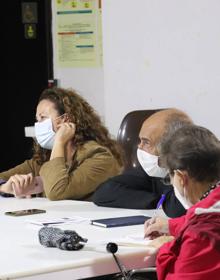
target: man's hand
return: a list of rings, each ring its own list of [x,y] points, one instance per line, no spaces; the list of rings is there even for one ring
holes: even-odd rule
[[[145,239],[147,237],[151,239],[153,239],[157,238],[157,237],[165,234],[169,234],[168,221],[168,219],[159,217],[154,217],[156,218],[152,218],[146,221],[144,225],[144,235]]]

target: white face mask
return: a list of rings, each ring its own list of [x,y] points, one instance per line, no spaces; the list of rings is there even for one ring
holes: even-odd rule
[[[188,209],[192,206],[194,205],[184,196],[186,195],[182,195],[179,191],[178,188],[174,185],[173,184],[174,190],[174,192],[176,197],[183,206],[185,209]]]
[[[146,152],[138,148],[137,151],[137,157],[139,162],[144,170],[149,176],[156,177],[164,178],[167,174],[168,172],[166,169],[159,167],[158,162],[159,157]]]
[[[43,148],[51,150],[53,147],[55,137],[55,133],[53,130],[52,120],[50,118],[40,122],[36,122],[35,125],[35,134],[38,144]]]

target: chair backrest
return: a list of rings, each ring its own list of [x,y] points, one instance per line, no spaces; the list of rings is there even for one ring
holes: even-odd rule
[[[125,166],[125,170],[133,168],[138,168],[139,164],[137,157],[137,146],[139,142],[139,133],[142,125],[144,121],[145,120],[153,114],[161,110],[162,109],[156,109],[154,110],[142,110],[132,111],[127,114],[123,119],[120,126],[117,137],[117,141],[122,148],[124,153]]]

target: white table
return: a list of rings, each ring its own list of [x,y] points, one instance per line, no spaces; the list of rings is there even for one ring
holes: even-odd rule
[[[5,279],[20,279],[31,280],[38,279],[42,280],[61,279],[79,279],[118,272],[119,270],[111,254],[107,252],[105,246],[101,245],[97,246],[86,245],[81,251],[64,251],[57,248],[47,248],[42,246],[38,240],[38,233],[40,226],[29,224],[27,220],[42,219],[64,217],[79,216],[92,219],[143,214],[151,216],[153,210],[132,210],[111,208],[99,207],[90,202],[72,201],[68,200],[62,201],[50,201],[45,198],[22,199],[10,198],[0,198],[0,220],[1,224],[0,237],[1,246],[0,261],[0,280]],[[96,242],[103,239],[111,241],[117,238],[130,234],[136,234],[143,231],[143,225],[112,228],[103,228],[91,225],[87,222],[82,224],[66,225],[59,226],[59,228],[76,230],[81,236],[89,239],[89,242]],[[117,255],[122,263],[129,269],[146,267],[147,265],[144,259],[146,255],[144,247],[125,247],[120,246]],[[6,216],[3,212],[25,209],[30,208],[38,208],[47,210],[46,214],[41,214],[19,217]],[[152,265],[154,261],[153,258],[149,258],[148,265]]]

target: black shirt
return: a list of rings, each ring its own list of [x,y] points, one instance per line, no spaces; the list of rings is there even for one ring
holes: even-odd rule
[[[92,198],[93,202],[98,206],[111,207],[133,209],[155,209],[159,200],[160,200],[162,194],[166,194],[163,204],[163,209],[167,216],[172,218],[182,216],[187,212],[179,201],[175,196],[172,185],[166,185],[162,182],[161,178],[153,177],[148,176],[141,166],[135,169],[128,170],[122,174],[111,178],[99,185]]]

